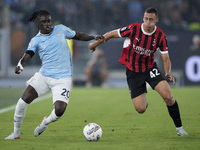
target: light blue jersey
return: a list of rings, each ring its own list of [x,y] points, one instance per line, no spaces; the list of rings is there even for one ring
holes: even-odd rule
[[[42,62],[42,66],[40,69],[40,73],[45,76],[59,79],[63,78],[67,78],[72,76],[72,65],[70,49],[69,48],[66,39],[70,39],[74,37],[76,32],[63,25],[56,25],[58,26],[54,26],[52,33],[49,35],[43,35],[39,33],[34,37],[31,40],[27,49],[28,50],[32,50],[34,53],[38,53]]]

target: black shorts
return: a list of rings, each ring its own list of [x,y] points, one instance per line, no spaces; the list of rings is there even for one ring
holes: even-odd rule
[[[132,99],[144,93],[147,93],[146,85],[146,81],[154,90],[155,87],[160,81],[165,80],[164,76],[161,74],[155,62],[155,65],[151,68],[145,72],[143,73],[137,73],[128,69],[128,67],[126,71],[127,81],[129,88],[131,96]]]

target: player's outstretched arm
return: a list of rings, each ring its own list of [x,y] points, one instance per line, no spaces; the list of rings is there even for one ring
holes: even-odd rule
[[[20,74],[21,70],[22,72],[24,68],[28,61],[31,57],[31,55],[26,53],[25,53],[19,61],[15,69],[15,73],[17,74]]]
[[[105,38],[101,35],[92,35],[84,33],[78,32],[77,31],[75,35],[72,39],[78,40],[85,41],[95,40],[93,39],[97,40]]]
[[[93,52],[94,52],[96,47],[102,43],[112,38],[119,38],[118,31],[118,29],[115,30],[111,31],[110,31],[103,35],[104,37],[104,39],[100,39],[94,42],[89,44],[89,49]]]

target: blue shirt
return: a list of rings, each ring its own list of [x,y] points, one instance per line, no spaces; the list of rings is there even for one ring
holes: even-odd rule
[[[63,25],[56,25],[58,26],[54,26],[52,33],[48,35],[44,35],[40,33],[39,33],[34,37],[31,40],[28,46],[27,50],[31,50],[35,53],[38,53],[40,58],[42,62],[42,65],[39,72],[43,75],[49,77],[58,78],[56,79],[64,78],[68,78],[72,76],[72,63],[70,50],[68,45],[66,39],[70,39],[74,37],[76,33],[74,31]]]

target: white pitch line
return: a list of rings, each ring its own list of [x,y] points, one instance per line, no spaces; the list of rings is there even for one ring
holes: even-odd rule
[[[38,98],[31,103],[34,103],[39,102],[51,97],[53,95],[50,93],[48,93]],[[14,110],[16,105],[14,105],[9,107],[1,109],[0,110],[0,114],[3,113],[7,112],[11,110]]]

